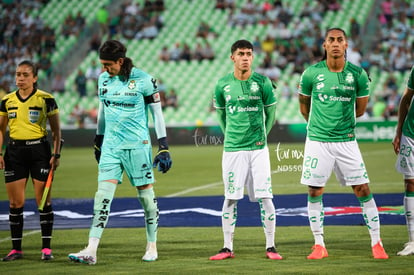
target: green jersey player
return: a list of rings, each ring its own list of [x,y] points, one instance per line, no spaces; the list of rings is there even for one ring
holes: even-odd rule
[[[399,105],[398,118],[398,122],[396,130],[396,135],[393,141],[394,151],[398,156],[396,164],[397,170],[404,175],[405,191],[404,204],[407,226],[409,237],[409,241],[405,246],[403,250],[397,253],[398,256],[414,255],[414,154],[414,108],[412,101],[414,94],[414,67],[412,67],[406,88]]]
[[[117,40],[108,40],[101,47],[99,51],[100,61],[105,71],[100,75],[98,83],[100,104],[99,110],[97,134],[95,141],[95,155],[99,164],[98,183],[98,189],[95,195],[94,206],[94,214],[89,234],[89,242],[87,247],[78,253],[69,254],[69,260],[89,264],[97,264],[96,252],[104,229],[108,221],[111,205],[117,185],[121,183],[124,170],[132,186],[136,188],[139,200],[144,210],[147,241],[146,254],[141,258],[145,261],[155,261],[158,257],[156,245],[158,221],[158,208],[153,189],[154,178],[152,167],[160,166],[158,171],[167,172],[171,166],[171,162],[166,139],[166,131],[156,81],[148,74],[134,67],[131,59],[125,56],[126,50],[125,46]],[[151,143],[148,126],[148,108],[152,114],[159,145],[159,150],[152,164],[151,157]]]
[[[368,185],[369,181],[363,160],[354,133],[356,118],[364,114],[369,98],[369,80],[365,71],[361,68],[346,61],[346,50],[348,46],[346,34],[342,29],[332,28],[327,31],[323,45],[325,52],[325,59],[311,66],[304,71],[301,77],[299,88],[300,111],[307,122],[307,136],[304,155],[301,183],[308,186],[308,213],[310,225],[315,241],[312,253],[306,258],[311,259],[321,259],[327,257],[328,253],[324,243],[323,217],[324,213],[322,199],[325,185],[333,170],[342,185],[351,186],[361,205],[364,218],[370,233],[373,258],[388,259],[380,238],[380,225],[377,207]]]
[[[247,186],[250,201],[258,201],[260,206],[263,226],[266,238],[266,254],[269,259],[278,260],[283,259],[276,251],[274,242],[275,226],[275,208],[272,200],[273,196],[271,182],[269,153],[266,139],[275,121],[276,98],[274,92],[275,88],[269,78],[252,71],[251,66],[253,59],[253,46],[248,40],[238,40],[231,46],[231,59],[234,64],[234,72],[223,77],[217,83],[214,95],[215,107],[217,111],[221,128],[224,133],[224,149],[222,161],[222,173],[225,190],[225,198],[222,210],[222,226],[224,237],[224,245],[217,255],[212,256],[209,260],[221,260],[234,257],[233,248],[233,238],[237,216],[237,202],[244,197],[244,186]]]

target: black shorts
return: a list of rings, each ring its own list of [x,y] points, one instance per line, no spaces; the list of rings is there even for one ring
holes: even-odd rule
[[[45,138],[40,143],[30,144],[30,140],[27,144],[23,141],[13,142],[12,141],[7,145],[4,157],[5,163],[5,181],[6,183],[30,177],[29,175],[34,179],[41,181],[46,181],[49,173],[50,167],[51,149],[50,144]]]

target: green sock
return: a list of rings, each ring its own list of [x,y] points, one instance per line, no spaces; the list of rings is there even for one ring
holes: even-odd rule
[[[138,190],[138,198],[144,210],[145,216],[146,234],[148,242],[157,242],[157,233],[159,216],[159,212],[153,188],[148,188],[150,189]]]

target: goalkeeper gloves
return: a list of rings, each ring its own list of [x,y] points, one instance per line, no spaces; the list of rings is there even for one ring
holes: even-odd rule
[[[105,135],[96,135],[94,141],[94,152],[96,161],[99,163],[101,154],[101,147],[103,142],[104,136]]]
[[[165,173],[170,169],[172,165],[172,161],[168,149],[168,145],[165,137],[158,139],[159,145],[159,149],[157,154],[154,159],[153,163],[153,167],[156,168],[158,164],[158,171]]]

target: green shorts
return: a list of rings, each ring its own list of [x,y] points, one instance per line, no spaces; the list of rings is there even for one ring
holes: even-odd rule
[[[152,158],[151,147],[132,149],[112,149],[103,147],[99,165],[98,181],[116,180],[121,184],[124,170],[132,186],[140,186],[154,183],[155,182],[152,166]]]

